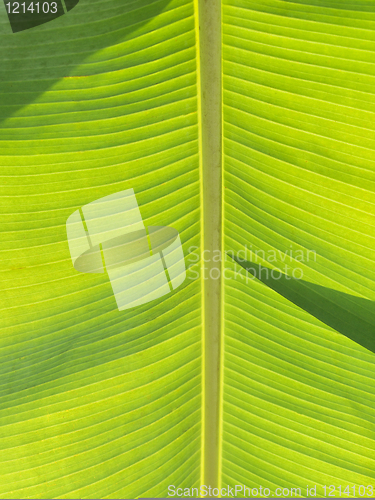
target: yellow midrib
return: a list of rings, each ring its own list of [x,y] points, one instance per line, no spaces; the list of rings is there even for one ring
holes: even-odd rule
[[[217,271],[210,272],[219,265],[211,259],[218,250],[222,256],[223,231],[222,202],[222,81],[221,44],[221,0],[202,1],[194,0],[196,20],[197,49],[198,101],[200,149],[201,197],[201,246],[202,250],[201,264],[203,327],[202,374],[202,463],[201,484],[213,487],[219,487],[220,446],[222,393],[222,364],[221,360],[222,346],[222,279],[216,279]],[[208,257],[208,262],[204,261],[203,256]],[[220,262],[220,276],[223,275]]]

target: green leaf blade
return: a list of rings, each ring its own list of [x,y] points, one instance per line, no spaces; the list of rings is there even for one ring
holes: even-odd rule
[[[224,118],[225,252],[239,253],[240,261],[229,258],[225,291],[224,408],[222,485],[243,484],[252,488],[301,488],[302,496],[306,496],[306,487],[318,486],[318,495],[324,495],[323,485],[348,486],[371,485],[374,478],[373,404],[375,395],[374,354],[360,345],[372,346],[375,329],[373,318],[374,284],[373,241],[374,193],[373,92],[371,84],[374,73],[372,31],[374,24],[373,5],[365,2],[289,2],[274,1],[258,3],[224,2]],[[259,278],[260,266],[265,273],[277,268],[288,278],[303,278],[316,296],[304,286],[287,293],[288,280],[276,278]],[[360,340],[364,318],[369,318],[366,342]],[[353,304],[353,316],[346,316],[345,300]],[[257,278],[245,268],[256,268]],[[326,308],[331,317],[321,313],[320,307]]]
[[[174,293],[133,310],[119,311],[107,275],[78,273],[71,264],[65,222],[77,208],[115,192],[134,188],[145,225],[170,225],[179,231],[186,255],[191,247],[200,248],[200,202],[195,14],[192,2],[81,2],[70,13],[38,30],[7,36],[1,64],[2,86],[10,99],[1,101],[1,122],[2,248],[2,312],[0,406],[1,436],[0,493],[1,498],[134,498],[140,496],[165,496],[170,480],[197,484],[200,476],[201,430],[201,281],[189,279]]]

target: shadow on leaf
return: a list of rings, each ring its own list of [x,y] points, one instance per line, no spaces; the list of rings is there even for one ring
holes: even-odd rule
[[[340,11],[349,11],[366,12],[375,13],[375,7],[373,3],[366,0],[357,0],[353,2],[353,0],[340,0],[342,1],[334,0],[282,0],[286,5],[290,5],[291,10],[295,10],[297,6],[311,8],[315,8],[330,9]]]
[[[95,75],[95,70],[102,74],[103,68],[96,69],[87,64],[82,70],[82,74],[74,74],[75,69],[101,50],[111,47],[131,38],[131,34],[158,15],[168,4],[171,0],[138,0],[131,2],[127,0],[112,0],[92,3],[91,0],[81,0],[76,6],[66,14],[40,26],[17,33],[12,33],[9,21],[0,23],[0,37],[2,48],[0,52],[0,123],[16,113],[21,109],[35,101],[44,93],[62,79],[72,75],[76,78]]]
[[[233,256],[233,260],[256,278],[279,294],[327,325],[347,337],[371,351],[375,353],[375,302],[370,300],[348,294],[329,288],[311,283],[301,279],[292,278],[279,271],[248,261],[242,261]]]

